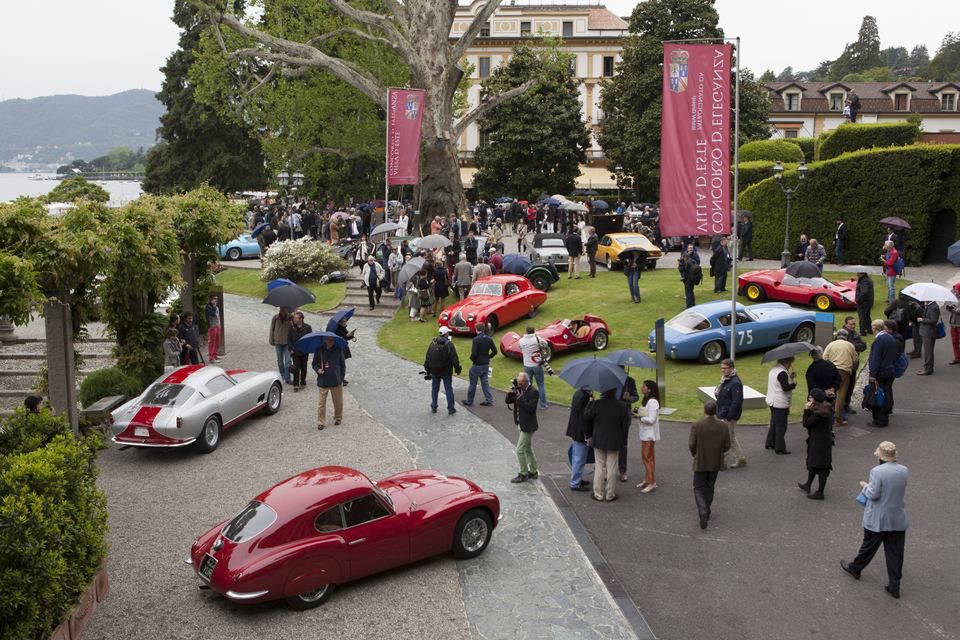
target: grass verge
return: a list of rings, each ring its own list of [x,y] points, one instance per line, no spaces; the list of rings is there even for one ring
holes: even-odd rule
[[[539,328],[559,318],[579,318],[585,313],[599,314],[612,328],[608,350],[631,348],[647,352],[647,335],[658,318],[670,319],[684,308],[683,288],[676,270],[664,269],[644,272],[640,284],[643,303],[630,304],[626,279],[621,271],[608,272],[600,268],[595,279],[568,280],[563,276],[551,291],[535,319],[518,321],[496,333],[493,340],[498,346],[501,336],[508,331],[523,332],[528,322]],[[671,420],[690,421],[702,415],[702,405],[697,397],[697,386],[716,386],[720,378],[719,367],[688,361],[668,361],[666,365],[666,406],[678,409]],[[380,346],[414,362],[422,362],[428,343],[437,333],[435,318],[426,323],[410,322],[405,307],[379,331],[378,342]],[[765,394],[769,365],[761,363],[762,350],[737,355],[737,369],[743,383]],[[522,368],[520,361],[499,355],[491,361],[493,372],[491,384],[500,389],[508,389],[511,380]],[[546,377],[547,398],[552,402],[568,405],[574,390],[557,377]],[[697,303],[729,298],[729,294],[711,293],[712,280],[705,275],[704,283],[697,288]],[[874,280],[876,304],[871,317],[882,317],[886,290],[882,277],[876,276]],[[555,355],[551,363],[558,373],[566,362],[596,353],[588,349]],[[454,342],[463,366],[464,379],[469,366],[470,337],[455,337]],[[767,424],[770,412],[765,408],[745,411],[741,421],[746,424]],[[811,359],[801,355],[796,363],[801,382],[797,392],[804,394],[807,386],[801,379]],[[630,374],[639,382],[656,377],[654,370],[633,370]],[[838,311],[834,325],[839,327],[846,315],[856,316],[856,312]],[[799,419],[803,403],[795,399],[791,417]],[[827,272],[824,277],[834,280],[848,278],[849,274]],[[749,304],[742,296],[739,302]]]
[[[260,281],[260,270],[239,268],[229,268],[216,274],[216,283],[223,287],[225,293],[263,299],[267,293],[267,283]],[[315,294],[316,301],[302,308],[306,311],[313,312],[321,312],[329,310],[339,305],[345,296],[346,288],[346,283],[336,283],[321,285],[317,282],[308,281],[297,283]]]

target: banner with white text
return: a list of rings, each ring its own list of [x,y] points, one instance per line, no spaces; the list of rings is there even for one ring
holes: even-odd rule
[[[418,184],[419,179],[419,160],[421,140],[421,128],[425,91],[417,89],[401,89],[389,88],[388,93],[387,136],[387,152],[386,156],[388,185]]]
[[[665,43],[660,172],[660,230],[662,237],[730,234],[731,173],[730,168],[731,100],[731,72],[732,44],[705,44]]]

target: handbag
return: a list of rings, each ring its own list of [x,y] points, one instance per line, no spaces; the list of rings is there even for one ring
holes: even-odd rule
[[[865,507],[867,503],[867,498],[861,489],[861,492],[856,496],[855,500],[861,507]]]
[[[595,455],[593,447],[588,447],[588,451],[585,463],[583,464],[595,464]],[[572,468],[573,460],[573,442],[571,442],[568,448],[567,454],[569,463]]]
[[[937,323],[936,329],[936,339],[944,338],[946,335],[946,330],[942,320]]]

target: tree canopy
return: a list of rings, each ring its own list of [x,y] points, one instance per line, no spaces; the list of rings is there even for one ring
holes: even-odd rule
[[[479,121],[480,129],[490,141],[477,149],[476,161],[479,168],[473,180],[479,194],[491,198],[508,194],[520,197],[550,193],[567,193],[573,190],[580,163],[585,161],[585,150],[589,144],[589,134],[582,120],[576,80],[571,73],[572,54],[563,51],[557,39],[545,41],[546,46],[536,47],[525,44],[514,48],[509,63],[498,68],[483,85],[483,92],[499,93],[519,86],[530,80],[536,80],[535,86],[521,98],[509,101],[491,110]]]
[[[110,194],[102,187],[97,184],[88,181],[80,175],[60,181],[42,200],[48,203],[61,202],[73,202],[80,199],[86,199],[91,201],[105,203],[110,200]]]
[[[947,81],[960,81],[960,31],[956,32],[948,32],[942,41],[934,57],[929,64],[929,75],[936,80]]]
[[[844,52],[831,65],[831,79],[838,80],[851,73],[863,73],[869,69],[885,66],[885,61],[881,53],[879,31],[875,17],[867,15],[863,19],[856,41],[846,45]]]

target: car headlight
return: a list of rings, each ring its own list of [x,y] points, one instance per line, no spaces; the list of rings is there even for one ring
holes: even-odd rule
[[[442,313],[441,316],[441,320],[445,320],[444,321],[448,320],[448,313]]]
[[[475,317],[474,314],[468,314],[467,317],[467,321],[473,321]]]

